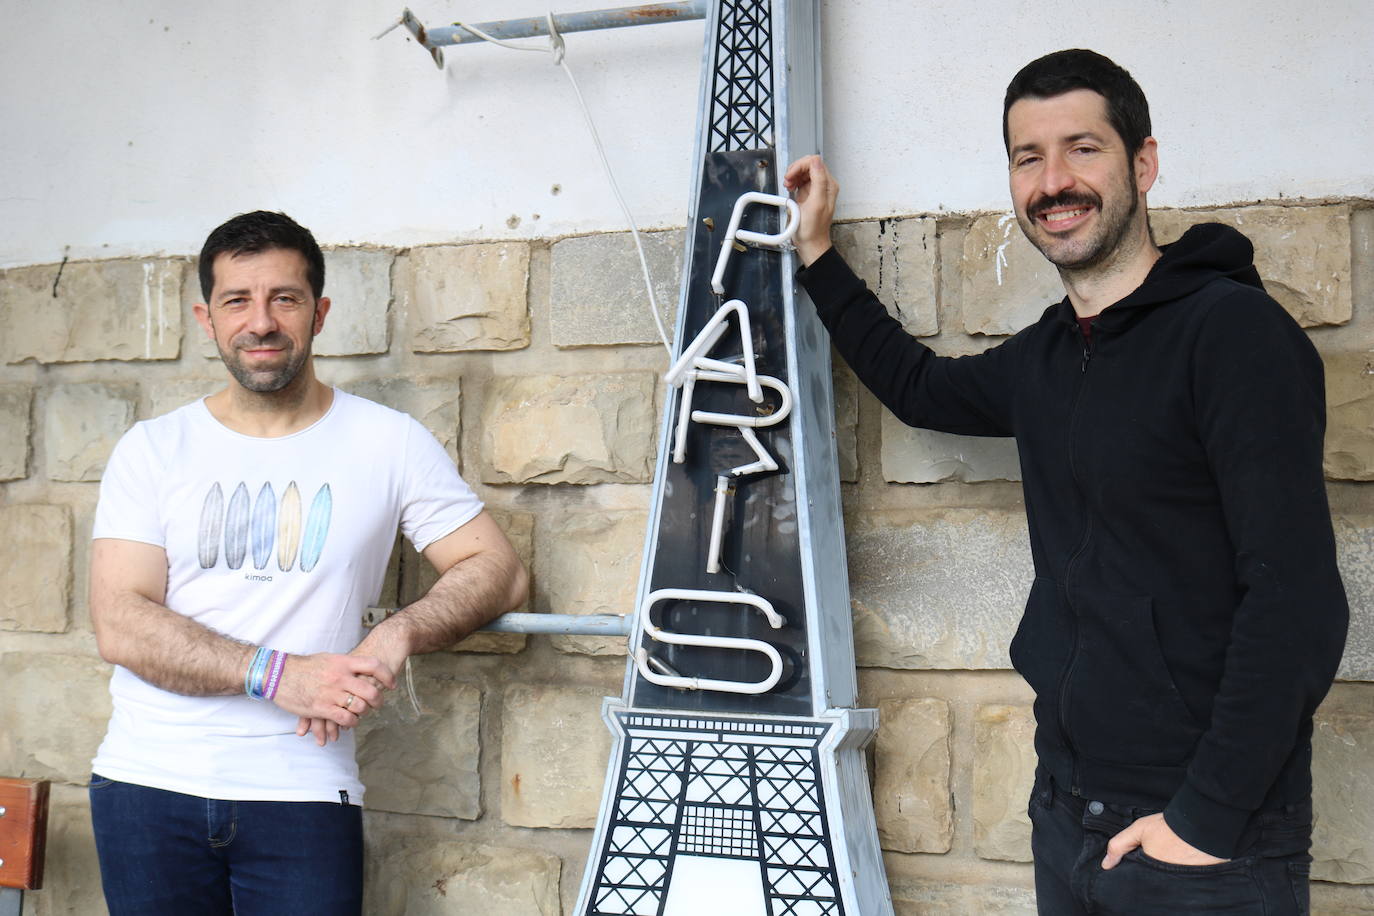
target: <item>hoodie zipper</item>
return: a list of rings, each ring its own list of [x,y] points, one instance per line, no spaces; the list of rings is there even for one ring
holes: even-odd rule
[[[1065,599],[1073,616],[1075,625],[1073,643],[1059,688],[1058,720],[1061,740],[1070,754],[1071,766],[1070,794],[1076,797],[1081,795],[1078,767],[1078,755],[1069,734],[1066,714],[1073,672],[1078,659],[1081,629],[1079,615],[1070,594],[1070,582],[1074,566],[1084,553],[1090,541],[1092,532],[1092,517],[1088,507],[1087,495],[1080,476],[1075,454],[1076,431],[1083,394],[1087,385],[1086,375],[1093,353],[1091,338],[1083,340],[1079,383],[1070,417],[1068,451],[1071,476],[1077,487],[1084,506],[1084,527],[1080,543],[1066,564],[1064,578]]]

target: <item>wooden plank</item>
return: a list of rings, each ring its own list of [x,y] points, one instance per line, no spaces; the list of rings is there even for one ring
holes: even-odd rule
[[[7,779],[0,778],[0,807],[4,812],[0,819],[0,887],[33,890],[41,889],[42,883],[50,784],[47,780]]]

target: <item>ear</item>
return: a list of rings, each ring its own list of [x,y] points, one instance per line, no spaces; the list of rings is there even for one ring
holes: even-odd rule
[[[316,336],[321,333],[324,325],[325,318],[331,306],[331,300],[327,297],[322,297],[317,300],[314,319],[312,336]]]
[[[1134,169],[1139,192],[1143,194],[1149,191],[1158,177],[1159,166],[1157,142],[1154,137],[1146,137],[1141,147],[1134,156],[1132,165]]]
[[[196,319],[202,327],[209,338],[213,341],[215,337],[213,326],[209,313],[209,308],[207,304],[203,303],[196,303],[193,307],[193,311]]]

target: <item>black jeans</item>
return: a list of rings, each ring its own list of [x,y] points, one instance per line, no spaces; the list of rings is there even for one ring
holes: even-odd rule
[[[1058,788],[1043,774],[1038,774],[1029,807],[1038,912],[1044,916],[1076,916],[1081,913],[1108,916],[1177,916],[1181,914],[1224,914],[1238,916],[1309,916],[1308,887],[1310,864],[1311,802],[1255,815],[1245,832],[1236,858],[1218,865],[1184,866],[1157,861],[1135,848],[1110,871],[1100,867],[1109,840],[1133,821],[1156,811],[1077,798]]]

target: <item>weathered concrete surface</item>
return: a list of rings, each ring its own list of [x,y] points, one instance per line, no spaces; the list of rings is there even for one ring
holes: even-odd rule
[[[542,538],[547,547],[540,555],[537,575],[550,612],[581,615],[604,614],[625,615],[633,613],[648,514],[641,512],[566,515],[550,520],[551,530]],[[589,655],[623,655],[626,651],[626,637],[551,636],[550,640],[559,651]]]
[[[479,765],[481,690],[458,679],[456,659],[443,653],[411,660],[415,692],[421,711],[417,716],[404,685],[404,673],[398,673],[401,684],[383,708],[364,717],[359,727],[357,756],[368,809],[473,820],[481,816]]]
[[[1007,887],[991,885],[969,885],[946,882],[922,882],[915,884],[894,885],[891,889],[896,916],[998,916],[1037,916],[1034,891],[1028,888]]]
[[[1160,210],[1151,212],[1151,223],[1158,243],[1163,244],[1176,240],[1189,226],[1206,222],[1220,222],[1242,231],[1255,246],[1255,265],[1267,291],[1304,327],[1347,323],[1352,317],[1351,276],[1352,263],[1351,208],[1345,204],[1325,206],[1268,206],[1202,210]]]
[[[411,344],[414,352],[449,352],[473,350],[513,350],[529,346],[530,328],[526,292],[528,284],[530,250],[528,242],[504,242],[415,248],[398,260],[396,297],[409,311],[412,331]]]
[[[1036,756],[1033,744],[1035,725],[1032,709],[1028,706],[989,705],[981,707],[976,712],[974,726],[973,814],[975,851],[981,858],[1020,862],[1031,862],[1030,827],[1027,804],[1034,780]]]
[[[1374,916],[1374,885],[1355,886],[1315,882],[1310,885],[1311,899],[1311,913],[1315,916]]]
[[[62,633],[68,630],[73,567],[73,528],[70,510],[64,506],[27,504],[0,505],[0,540],[5,546],[0,555],[0,630]]]
[[[11,777],[44,779],[82,785],[89,779],[91,761],[102,738],[112,709],[108,688],[111,667],[94,657],[52,653],[0,652],[0,682],[5,684],[6,697],[22,697],[25,701],[0,703],[0,771]]]
[[[1374,322],[1371,310],[1374,305],[1374,208],[1353,208],[1351,221],[1352,251],[1351,293],[1353,310],[1356,317],[1350,324],[1327,335],[1341,348],[1374,350]],[[1374,890],[1371,890],[1371,901],[1374,902]],[[1323,346],[1329,341],[1321,341]]]
[[[24,916],[104,916],[108,913],[101,885],[99,867],[85,787],[56,785],[51,788],[43,886],[41,890],[24,892]]]
[[[30,445],[32,389],[27,386],[15,385],[0,386],[0,481],[16,480],[27,477]]]
[[[1345,650],[1338,678],[1350,680],[1374,681],[1374,515],[1340,515],[1332,518],[1336,537],[1338,561],[1350,608],[1350,619]]]
[[[1374,796],[1369,787],[1374,784],[1374,685],[1336,685],[1316,714],[1313,742],[1314,820],[1312,878],[1320,880],[1358,884],[1374,884]]]
[[[939,332],[936,289],[937,223],[929,218],[871,220],[837,225],[832,232],[835,247],[858,276],[862,278],[894,317],[914,336],[929,336]]]
[[[117,440],[134,424],[136,396],[129,387],[97,383],[73,383],[55,386],[47,396],[45,407],[45,432],[47,474],[50,479],[68,481],[99,481]]]
[[[364,248],[341,248],[325,251],[325,296],[332,301],[322,332],[313,340],[313,352],[320,356],[347,356],[388,352],[390,341],[388,318],[391,295],[391,269],[395,254],[388,250]]]
[[[931,483],[956,480],[970,483],[991,480],[1022,480],[1015,439],[965,436],[909,427],[885,409],[882,414],[882,447],[881,456],[884,479],[890,482],[909,483]]]
[[[857,662],[865,667],[975,669],[1010,667],[1007,651],[1018,624],[1033,575],[1024,516],[1020,511],[957,509],[873,512],[845,520]]]
[[[880,726],[876,740],[875,762],[874,807],[881,848],[903,852],[945,853],[950,850],[954,833],[952,792],[950,779],[951,745],[951,716],[948,702],[941,699],[884,700],[879,707]]]
[[[198,379],[183,379],[155,382],[147,387],[147,396],[149,406],[145,418],[157,417],[223,389],[227,386],[227,376]]]
[[[165,360],[178,358],[182,330],[181,289],[186,262],[179,259],[153,259],[145,260],[117,260],[32,266],[0,271],[0,361],[14,364],[30,358],[44,364],[104,360]]]
[[[610,735],[599,717],[604,691],[596,688],[531,685],[513,685],[505,691],[503,717],[501,815],[506,824],[519,827],[586,828],[595,825],[610,748]]]
[[[205,301],[200,287],[198,273],[198,258],[192,258],[186,268],[181,289],[181,302],[182,314],[186,317],[187,347],[208,360],[219,360],[219,356],[215,343],[195,318],[194,306]]]
[[[363,912],[374,916],[561,916],[559,885],[562,860],[536,848],[511,847],[435,836],[391,839],[383,848],[368,848]]]
[[[461,380],[457,377],[414,377],[407,375],[384,378],[358,380],[339,386],[352,393],[408,414],[425,426],[443,446],[455,463],[460,464],[461,406]]]
[[[643,281],[643,273],[631,235],[627,232],[568,238],[556,242],[551,249],[549,320],[552,340],[556,347],[604,346],[623,344],[659,344],[661,339],[651,313]],[[683,229],[640,233],[659,313],[671,341],[680,296],[681,268],[685,239]]]
[[[491,483],[587,484],[605,482],[647,483],[651,478],[654,450],[656,376],[648,371],[586,375],[503,377],[488,382],[482,428],[483,482]]]
[[[1008,335],[1034,323],[1047,306],[1064,298],[1064,289],[1057,271],[1023,235],[1012,213],[984,215],[973,221],[966,234],[963,253],[961,297],[964,329],[969,334]]]
[[[1326,380],[1328,417],[1325,444],[1324,470],[1328,479],[1369,481],[1374,480],[1374,350],[1351,352],[1329,352],[1323,354]]]

